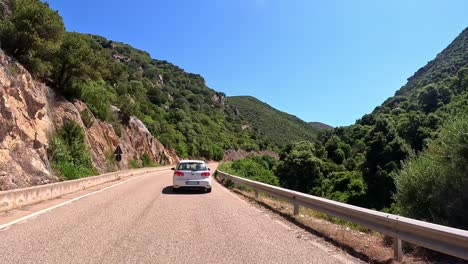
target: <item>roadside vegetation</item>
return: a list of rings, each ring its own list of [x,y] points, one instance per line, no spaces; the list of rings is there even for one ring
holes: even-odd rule
[[[167,148],[175,150],[181,158],[194,157],[222,161],[226,149],[260,150],[267,149],[279,152],[279,160],[263,157],[251,157],[221,166],[224,170],[249,178],[299,191],[369,208],[388,211],[456,227],[466,228],[468,211],[466,194],[468,186],[467,164],[468,72],[468,29],[464,30],[443,52],[408,79],[408,83],[371,113],[364,116],[353,125],[317,132],[291,116],[272,112],[265,104],[248,98],[232,98],[225,101],[225,95],[208,87],[200,75],[189,73],[166,61],[152,59],[148,53],[103,37],[66,31],[62,17],[47,4],[38,0],[3,0],[0,12],[0,47],[28,69],[36,79],[42,80],[68,99],[84,101],[92,113],[84,113],[83,120],[86,126],[92,126],[92,116],[110,123],[119,131],[133,115],[142,120],[148,128]],[[50,153],[51,165],[65,178],[70,179],[97,173],[85,144],[84,132],[76,123],[68,122],[51,138]],[[148,156],[142,155],[141,160],[130,161],[130,166],[154,166]],[[112,104],[120,109],[119,114],[111,110]],[[259,119],[258,113],[268,117]]]
[[[279,179],[273,173],[278,163],[276,159],[269,156],[249,156],[243,159],[227,163],[221,164],[218,169],[225,172],[235,175],[244,177],[252,180],[261,182],[277,186],[279,185]]]
[[[134,169],[138,168],[149,167],[154,167],[159,166],[159,164],[153,161],[147,153],[142,154],[139,159],[134,159],[129,161],[129,167]]]
[[[128,122],[130,116],[135,116],[142,120],[148,128],[167,148],[174,149],[181,158],[198,157],[215,160],[221,160],[226,149],[260,150],[260,145],[269,146],[253,131],[242,130],[241,121],[237,115],[235,109],[224,103],[225,95],[215,91],[206,86],[205,81],[200,75],[189,73],[169,62],[152,59],[148,53],[134,48],[126,44],[111,41],[99,36],[68,32],[65,29],[62,17],[55,11],[51,10],[48,4],[38,0],[9,0],[1,2],[8,10],[1,13],[0,28],[0,41],[2,49],[23,64],[34,77],[47,83],[67,99],[84,101],[95,117],[113,124],[117,129]],[[120,114],[115,114],[111,109],[111,104],[120,108]]]
[[[394,174],[397,191],[395,195],[395,210],[401,214],[431,222],[468,229],[468,150],[468,118],[459,118],[446,124],[441,130],[437,138],[429,142],[423,152],[418,155],[412,155],[408,160],[404,162],[402,170]]]
[[[292,143],[281,149],[279,162],[269,171],[278,178],[279,185],[286,188],[372,209],[387,211],[427,221],[466,229],[468,210],[466,195],[468,186],[468,137],[468,29],[466,29],[436,58],[418,71],[399,91],[371,113],[364,116],[353,125],[319,132],[315,139]],[[243,168],[233,169],[234,163],[219,168],[230,168],[232,173],[240,176],[251,177]],[[251,158],[247,158],[245,162],[251,162]],[[245,161],[236,161],[238,165]]]
[[[64,179],[69,180],[98,174],[98,170],[94,167],[89,150],[86,145],[84,132],[80,125],[73,121],[68,121],[50,138],[49,154],[51,165],[54,170],[58,172],[58,175]]]

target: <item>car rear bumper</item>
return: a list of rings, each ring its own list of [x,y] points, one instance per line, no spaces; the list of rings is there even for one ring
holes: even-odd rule
[[[211,177],[207,179],[188,180],[184,179],[182,180],[178,179],[174,179],[173,182],[173,187],[176,188],[184,187],[195,188],[211,188],[212,184],[211,183]],[[197,183],[195,184],[189,184],[191,183]]]

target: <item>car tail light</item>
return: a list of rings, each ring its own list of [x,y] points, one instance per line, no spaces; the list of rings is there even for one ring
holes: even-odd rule
[[[205,172],[201,173],[201,175],[206,177],[210,176],[210,172]]]
[[[174,174],[176,175],[174,176],[184,176],[184,173],[180,171],[176,171]]]

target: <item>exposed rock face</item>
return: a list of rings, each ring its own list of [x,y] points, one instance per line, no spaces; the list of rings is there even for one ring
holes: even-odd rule
[[[58,96],[47,86],[34,80],[26,70],[0,51],[0,190],[5,190],[54,182],[59,180],[50,167],[47,151],[50,136],[68,120],[73,120],[82,126],[85,130],[88,146],[91,152],[94,163],[100,172],[106,172],[109,166],[105,156],[112,158],[112,154],[119,143],[124,153],[118,168],[123,169],[128,168],[128,162],[133,159],[139,159],[145,152],[152,159],[161,164],[169,164],[177,162],[178,158],[175,153],[168,150],[155,138],[151,135],[145,125],[137,118],[131,117],[129,125],[123,128],[121,138],[117,135],[112,125],[94,118],[91,125],[83,123],[81,113],[88,110],[84,103],[77,101],[72,103]]]
[[[50,116],[50,106],[48,100],[50,90],[45,85],[35,82],[27,71],[14,62],[2,52],[0,52],[0,172],[0,190],[4,190],[19,187],[49,183],[58,180],[51,172],[47,156],[48,135],[54,129]]]
[[[128,160],[135,159],[139,158],[139,156],[145,153],[149,155],[151,159],[161,164],[170,164],[175,163],[179,161],[179,159],[175,153],[167,150],[157,139],[153,137],[141,120],[131,116],[128,126],[124,129],[122,139],[122,149],[124,153]]]
[[[214,105],[218,105],[222,107],[226,106],[225,105],[225,101],[226,99],[224,95],[220,93],[218,93],[214,94],[211,98],[211,100]]]
[[[12,5],[8,2],[10,2],[10,0],[0,0],[0,19],[4,19],[8,17],[11,13],[10,6]]]
[[[163,84],[164,86],[164,80],[163,76],[159,74],[158,77],[159,79],[157,80],[157,84],[160,88]]]

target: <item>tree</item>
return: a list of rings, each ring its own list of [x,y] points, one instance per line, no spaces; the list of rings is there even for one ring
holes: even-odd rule
[[[419,155],[412,155],[403,165],[402,170],[393,174],[397,191],[394,197],[397,212],[406,216],[464,229],[468,229],[468,120],[465,115],[447,123],[442,127],[438,138],[430,141],[426,149]]]
[[[54,60],[54,72],[53,77],[56,82],[56,86],[61,90],[65,91],[66,95],[70,93],[70,89],[74,81],[79,81],[81,82],[89,80],[98,80],[100,77],[95,53],[93,51],[90,47],[86,39],[81,34],[75,33],[66,33],[62,44]]]
[[[295,190],[308,193],[311,189],[319,184],[323,176],[322,167],[322,161],[314,155],[315,151],[315,147],[311,142],[303,141],[288,147],[280,154],[280,162],[276,171],[276,175],[279,177],[281,186]]]
[[[367,151],[366,149],[365,161],[363,165],[363,177],[367,187],[366,204],[371,208],[381,209],[390,205],[392,200],[391,199],[392,194],[395,190],[394,182],[390,174],[393,170],[398,169],[400,162],[406,158],[409,154],[409,149],[405,142],[397,135],[396,131],[390,123],[385,119],[381,118],[377,118],[375,127],[370,132],[366,139]]]
[[[112,89],[108,84],[101,80],[102,81],[94,82],[90,81],[86,82],[82,82],[74,83],[72,88],[77,98],[85,102],[94,115],[100,119],[106,121],[110,121],[112,118],[111,105],[115,100],[115,95]]]
[[[418,99],[421,106],[423,110],[427,113],[432,112],[438,107],[439,99],[440,95],[438,90],[433,83],[429,85],[423,88],[423,90],[419,95]]]
[[[13,2],[12,14],[8,19],[0,22],[0,39],[3,49],[10,53],[15,57],[33,74],[39,77],[43,77],[47,76],[51,73],[52,67],[51,59],[59,49],[65,30],[62,19],[58,12],[50,9],[48,4],[37,0],[17,0]]]
[[[457,89],[457,92],[461,92],[465,90],[468,90],[468,67],[463,67],[461,68],[460,68],[457,74],[457,81],[456,85]]]
[[[326,148],[328,158],[330,159],[337,164],[343,164],[344,161],[350,156],[351,152],[351,146],[350,146],[342,141],[337,135],[332,135],[334,136],[330,137],[325,145],[325,150]]]
[[[269,159],[269,156],[247,156],[246,158],[232,162],[222,164],[220,167],[221,170],[243,177],[272,185],[278,186],[279,183],[277,178],[269,167],[270,166],[269,162],[274,162]]]
[[[321,185],[313,189],[313,193],[320,196],[329,198],[338,201],[352,204],[357,205],[361,205],[362,201],[361,201],[365,193],[365,184],[362,177],[361,173],[357,171],[345,171],[341,172],[333,172],[328,175],[321,183]]]
[[[418,152],[422,150],[424,146],[425,139],[426,139],[430,136],[430,132],[435,128],[430,128],[426,127],[427,122],[426,117],[423,113],[419,111],[418,112],[412,111],[400,118],[398,125],[398,129],[399,135],[405,139],[410,145],[412,149]]]
[[[122,121],[124,124],[128,124],[129,121],[131,116],[135,115],[135,114],[137,110],[137,105],[135,101],[131,96],[127,94],[128,95],[122,95],[118,97],[117,104],[120,110],[120,117]]]

